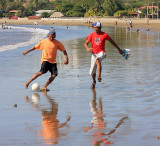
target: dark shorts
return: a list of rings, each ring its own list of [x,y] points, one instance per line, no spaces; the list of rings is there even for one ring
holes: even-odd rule
[[[43,74],[47,72],[48,71],[52,72],[51,73],[51,75],[56,75],[57,77],[58,73],[57,64],[55,63],[51,63],[47,61],[44,61],[41,65],[40,73],[41,71]]]

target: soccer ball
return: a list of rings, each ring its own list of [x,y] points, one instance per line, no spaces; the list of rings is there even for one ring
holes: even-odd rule
[[[32,84],[32,88],[31,86],[32,91],[39,91],[40,89],[40,87],[38,83],[36,83]]]

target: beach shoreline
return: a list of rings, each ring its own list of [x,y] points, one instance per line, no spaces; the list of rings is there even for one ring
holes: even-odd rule
[[[61,25],[66,26],[64,25],[73,26],[91,26],[92,23],[98,21],[102,23],[102,26],[121,27],[130,27],[130,22],[130,18],[126,19],[110,18],[53,18],[55,19],[47,18],[43,18],[40,20],[28,20],[28,18],[20,18],[17,20],[13,20],[5,18],[1,19],[0,20],[1,25],[5,20],[7,23],[7,25],[34,25],[34,22],[37,21],[38,23],[38,25]],[[160,23],[160,19],[153,19],[141,18],[133,18],[135,19],[131,19],[132,20],[132,24],[133,28],[144,28],[149,29],[153,31],[160,32],[160,26],[159,28]],[[117,26],[116,24],[117,21]]]

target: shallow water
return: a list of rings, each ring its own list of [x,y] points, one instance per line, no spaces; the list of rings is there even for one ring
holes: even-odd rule
[[[132,145],[135,146],[156,146],[160,145],[160,141],[156,138],[160,136],[159,129],[160,113],[159,102],[159,83],[160,65],[159,61],[160,55],[160,34],[141,30],[139,33],[127,31],[122,28],[110,28],[112,27],[103,28],[117,43],[122,48],[130,49],[131,56],[127,61],[121,56],[115,48],[108,43],[106,44],[107,58],[103,60],[102,83],[97,83],[95,91],[90,90],[91,78],[88,74],[90,65],[90,54],[85,50],[84,45],[85,37],[93,30],[83,27],[72,27],[67,30],[63,27],[56,30],[60,32],[57,39],[62,41],[69,55],[70,62],[67,66],[63,64],[64,58],[63,53],[58,53],[57,59],[59,75],[49,87],[50,91],[46,95],[40,92],[35,96],[33,91],[24,89],[23,83],[31,77],[35,72],[39,71],[40,63],[41,53],[36,51],[31,53],[26,56],[21,55],[23,51],[29,49],[32,45],[19,49],[2,52],[0,54],[0,63],[1,69],[0,74],[1,86],[0,91],[1,95],[0,112],[1,122],[0,145],[48,145],[52,144],[63,145],[74,145],[78,146],[85,145],[103,145],[108,144],[116,146]],[[51,74],[48,73],[34,80],[42,87]],[[66,125],[61,125],[69,116],[70,118]],[[88,126],[88,132],[84,131]],[[13,106],[17,103],[17,107]],[[94,123],[93,128],[91,123]]]

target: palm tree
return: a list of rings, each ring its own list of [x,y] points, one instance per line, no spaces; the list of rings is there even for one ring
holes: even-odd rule
[[[34,0],[33,3],[34,6],[37,11],[38,1],[38,0]]]
[[[5,0],[0,0],[0,5],[1,3],[2,10],[6,10],[7,2],[9,1]]]

